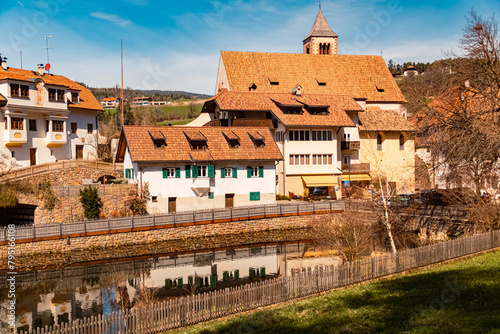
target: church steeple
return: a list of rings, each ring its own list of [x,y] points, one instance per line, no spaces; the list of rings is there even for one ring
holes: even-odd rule
[[[320,2],[318,13],[313,25],[308,35],[303,41],[303,47],[304,53],[309,54],[314,54],[337,55],[337,43],[338,35],[331,29],[322,12]]]

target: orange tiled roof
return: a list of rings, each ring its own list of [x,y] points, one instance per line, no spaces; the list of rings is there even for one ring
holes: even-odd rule
[[[123,161],[126,144],[130,150],[133,162],[181,162],[204,161],[253,160],[279,160],[283,158],[268,128],[260,128],[256,131],[265,138],[265,146],[261,148],[255,146],[249,134],[256,129],[243,127],[233,128],[220,127],[150,126],[125,126],[121,134],[117,157],[118,161]],[[185,134],[197,132],[207,138],[207,150],[192,150],[188,139]],[[159,131],[165,136],[166,148],[155,148],[149,133]],[[231,148],[224,134],[230,131],[239,138],[239,148]]]
[[[240,52],[221,51],[221,57],[227,74],[230,91],[247,92],[252,84],[257,85],[256,92],[277,93],[290,93],[293,86],[301,85],[303,94],[342,95],[346,95],[353,98],[366,99],[370,102],[402,102],[406,101],[381,56],[345,55],[321,55],[274,53]],[[269,78],[271,77],[278,81],[280,85],[271,85]],[[326,85],[319,85],[318,78]]]
[[[118,100],[118,98],[116,97],[113,97],[109,98],[105,98],[101,101],[104,102],[109,102]]]
[[[309,95],[295,96],[291,94],[244,92],[222,91],[206,102],[202,111],[209,111],[214,101],[222,111],[236,111],[240,110],[249,111],[271,111],[285,126],[355,126],[345,111],[364,111],[352,98],[345,96],[317,95]],[[307,103],[311,103],[312,105],[329,106],[329,115],[313,115],[308,112],[306,107]],[[298,107],[302,107],[302,114],[299,115],[283,113],[278,104]]]
[[[415,131],[415,127],[405,118],[397,111],[391,110],[367,110],[364,112],[358,114],[359,119],[360,123],[359,128],[362,131]]]
[[[37,71],[33,71],[14,68],[9,68],[6,70],[0,67],[0,80],[10,79],[29,82],[33,82],[34,79],[41,79],[45,84],[63,86],[71,90],[79,91],[80,103],[76,104],[68,102],[68,109],[79,109],[100,110],[98,111],[104,110],[102,106],[91,92],[90,90],[75,82],[61,75],[49,74],[40,75]]]

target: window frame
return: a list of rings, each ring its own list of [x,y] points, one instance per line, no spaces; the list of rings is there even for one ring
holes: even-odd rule
[[[381,134],[379,134],[381,133],[377,134],[377,139],[376,137],[377,143],[377,151],[382,151],[383,147],[382,144],[383,146],[383,139]]]
[[[400,151],[404,151],[405,142],[406,142],[404,134],[401,133],[399,137],[399,149]]]
[[[77,122],[71,122],[71,132],[72,134],[76,134],[78,129],[78,127]]]
[[[29,131],[33,131],[36,132],[37,130],[37,120],[35,119],[29,119],[29,128],[28,126]],[[33,125],[35,126],[32,126]]]
[[[24,119],[19,117],[12,117],[10,118],[11,122],[11,126],[10,129],[13,130],[24,130],[24,124],[23,124]]]
[[[89,134],[93,134],[93,125],[92,123],[88,123],[87,126],[87,133]]]
[[[64,132],[64,121],[56,120],[52,120],[52,132]]]

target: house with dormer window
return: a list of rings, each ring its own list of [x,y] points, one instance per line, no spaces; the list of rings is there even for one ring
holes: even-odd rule
[[[116,161],[124,163],[124,174],[130,183],[144,184],[148,182],[151,199],[148,203],[149,213],[185,211],[193,210],[268,204],[274,203],[276,199],[276,163],[283,158],[269,130],[265,128],[240,127],[236,128],[216,127],[129,126],[125,126],[122,131],[118,146]]]
[[[0,151],[16,160],[18,165],[22,167],[63,160],[78,159],[96,159],[97,124],[97,114],[104,109],[89,90],[81,85],[63,76],[47,73],[41,64],[37,71],[26,70],[8,67],[6,58],[2,58],[0,70],[0,103],[1,121],[0,128],[4,132],[0,137]]]
[[[196,126],[225,126],[229,127],[250,126],[266,127],[270,129],[284,157],[284,161],[277,166],[278,176],[277,193],[284,195],[303,195],[306,190],[320,193],[328,198],[340,198],[341,189],[355,185],[359,188],[367,188],[375,176],[382,175],[390,179],[397,191],[411,192],[414,188],[414,168],[413,129],[406,124],[405,99],[381,56],[355,55],[338,54],[338,35],[330,28],[320,7],[310,32],[302,42],[303,54],[221,51],[215,95],[205,103],[200,116],[189,125]],[[376,151],[378,139],[380,143],[381,151]],[[376,152],[372,155],[368,154],[374,146]],[[364,128],[361,119],[367,124]],[[388,175],[399,175],[393,178]]]

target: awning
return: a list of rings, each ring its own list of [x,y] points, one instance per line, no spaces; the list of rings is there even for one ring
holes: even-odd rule
[[[333,186],[337,184],[336,178],[337,180],[337,178],[332,175],[323,175],[319,176],[302,176],[302,178],[307,187],[324,186]]]
[[[372,179],[369,174],[351,174],[350,177],[350,181],[371,181]],[[348,181],[349,179],[349,175],[347,174],[343,174],[341,178],[342,181]]]

